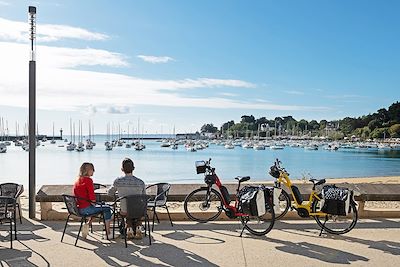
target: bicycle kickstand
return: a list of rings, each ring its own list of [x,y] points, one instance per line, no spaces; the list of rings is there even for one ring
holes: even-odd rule
[[[242,228],[240,235],[241,238],[243,233],[244,232],[245,226],[247,223],[247,221],[245,221]]]
[[[324,229],[325,224],[327,221],[327,216],[325,216],[325,220],[321,228],[321,230],[319,236],[321,236]]]

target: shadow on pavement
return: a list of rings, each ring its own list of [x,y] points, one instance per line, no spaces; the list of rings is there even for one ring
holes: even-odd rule
[[[21,241],[32,240],[39,242],[44,242],[50,240],[34,233],[34,231],[40,230],[46,228],[45,226],[39,223],[38,224],[34,224],[24,218],[21,225],[18,221],[17,226],[17,240],[13,241],[14,245],[14,249],[9,249],[9,247],[4,248],[0,246],[0,266],[3,266],[1,262],[3,261],[7,263],[8,266],[37,266],[28,260],[34,254],[38,255],[43,261],[43,265],[42,263],[41,266],[50,266],[49,262],[39,253],[29,247]],[[4,238],[6,242],[3,244],[9,245],[9,233],[8,236]],[[15,248],[20,245],[21,245],[25,248],[21,250]]]
[[[316,259],[325,262],[341,264],[349,264],[356,261],[363,261],[367,262],[370,259],[361,256],[335,249],[319,245],[306,242],[301,242],[297,243],[275,239],[267,237],[267,241],[277,243],[283,246],[277,246],[276,249],[290,254],[294,254]]]
[[[170,244],[165,243],[152,239],[152,245],[149,245],[147,236],[140,240],[128,240],[128,246],[126,249],[122,238],[118,238],[110,242],[101,239],[101,234],[96,232],[90,235],[90,239],[79,239],[77,247],[93,252],[101,258],[108,266],[126,266],[132,263],[138,266],[165,266],[165,264],[172,266],[217,266],[208,260],[193,253]],[[66,234],[75,240],[79,225],[75,224],[67,226]],[[60,232],[60,239],[63,229],[63,222],[44,222],[48,226],[54,230]],[[188,233],[178,233],[169,233],[170,238],[184,239],[191,238],[192,235]],[[89,249],[82,246],[83,242],[95,247],[95,249]],[[222,240],[209,238],[208,239],[219,243],[223,242]],[[71,242],[64,240],[64,243],[73,246],[75,241]],[[194,237],[203,238],[208,238],[198,235],[193,235]],[[212,244],[209,242],[203,244]],[[95,227],[95,231],[99,230]]]

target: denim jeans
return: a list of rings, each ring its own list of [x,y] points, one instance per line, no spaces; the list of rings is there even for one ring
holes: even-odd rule
[[[83,215],[88,216],[99,213],[101,211],[103,211],[104,217],[106,221],[110,220],[112,216],[111,208],[107,205],[97,205],[93,206],[91,205],[87,207],[82,209],[79,209],[79,212]]]

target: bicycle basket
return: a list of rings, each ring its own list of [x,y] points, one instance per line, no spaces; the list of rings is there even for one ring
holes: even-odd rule
[[[204,173],[206,172],[206,165],[205,161],[197,161],[195,162],[196,170],[197,174]]]
[[[272,177],[277,178],[279,178],[280,174],[279,169],[275,166],[271,166],[269,173]]]

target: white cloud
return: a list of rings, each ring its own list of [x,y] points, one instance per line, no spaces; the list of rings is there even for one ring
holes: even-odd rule
[[[77,39],[93,41],[100,40],[105,40],[109,38],[107,35],[100,33],[93,32],[77,27],[73,27],[66,25],[44,24],[37,23],[37,34],[38,32],[36,41],[39,43],[42,42],[47,42],[56,41],[62,39]],[[7,41],[28,42],[28,22],[15,21],[2,18],[0,18],[0,40]]]
[[[174,59],[170,57],[166,56],[154,56],[138,55],[137,57],[143,60],[143,61],[155,64],[160,63],[166,63],[170,61],[174,61]]]
[[[238,96],[237,94],[225,92],[223,92],[221,93],[219,94],[223,96],[233,97]]]
[[[8,2],[4,1],[0,1],[0,6],[8,6],[11,4]]]
[[[230,80],[206,78],[174,80],[154,80],[118,74],[79,70],[66,68],[84,65],[94,65],[123,66],[127,64],[120,55],[102,50],[75,49],[38,46],[37,77],[37,107],[42,109],[59,110],[81,110],[91,104],[97,112],[109,106],[120,107],[133,107],[139,105],[147,105],[179,107],[227,108],[246,109],[287,110],[319,110],[324,109],[319,107],[293,106],[254,102],[236,101],[220,97],[191,98],[178,95],[179,90],[189,90],[195,88],[214,88],[223,87],[254,88],[254,84],[240,80]],[[0,105],[4,105],[20,107],[27,107],[28,95],[28,55],[29,49],[27,45],[12,43],[0,42],[0,72],[3,76],[0,80]],[[92,53],[91,56],[85,56],[86,53]]]

